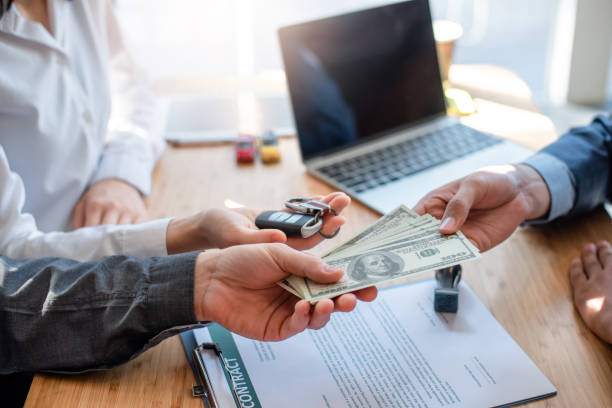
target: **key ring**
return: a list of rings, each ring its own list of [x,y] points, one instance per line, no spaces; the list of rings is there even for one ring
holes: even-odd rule
[[[285,201],[285,206],[290,209],[295,211],[301,214],[308,215],[325,215],[325,212],[329,212],[333,214],[333,215],[337,215],[336,211],[332,209],[330,205],[321,201],[311,199],[302,197],[295,197],[297,198],[292,198]]]
[[[320,220],[327,212],[337,216],[337,212],[328,204],[318,200],[315,200],[303,197],[295,197],[297,198],[292,198],[285,201],[285,206],[290,209],[304,215],[313,215],[316,221]],[[320,230],[316,232],[325,239],[332,239],[339,233],[340,229],[339,227],[333,234],[329,235],[324,234]]]
[[[319,234],[319,235],[325,239],[331,239],[335,237],[339,232],[340,231],[340,227],[338,227],[335,232],[330,235],[323,234],[320,230],[316,232]]]

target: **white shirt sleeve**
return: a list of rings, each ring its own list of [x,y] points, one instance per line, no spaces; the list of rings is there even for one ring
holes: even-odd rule
[[[103,11],[109,59],[109,68],[112,99],[112,109],[107,131],[105,148],[98,167],[90,182],[92,184],[103,179],[116,178],[126,181],[138,189],[141,193],[148,195],[151,190],[151,177],[154,166],[164,149],[165,143],[161,136],[161,121],[155,96],[152,91],[146,74],[137,68],[126,49],[115,14],[110,1],[104,1]]]
[[[11,171],[4,149],[0,145],[0,254],[15,259],[50,257],[61,257],[81,261],[96,260],[110,255],[124,254],[141,258],[167,255],[166,242],[166,234],[169,218],[135,225],[111,225],[83,228],[70,232],[58,232],[44,233],[38,230],[34,219],[30,214],[22,213],[25,197],[23,182],[17,174]]]

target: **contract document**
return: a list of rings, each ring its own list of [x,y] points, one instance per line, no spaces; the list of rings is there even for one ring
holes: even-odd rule
[[[460,284],[459,309],[457,314],[436,314],[433,309],[434,279],[380,291],[377,299],[371,303],[362,303],[351,313],[335,313],[325,328],[318,331],[309,330],[283,342],[266,343],[237,336],[217,325],[194,330],[196,343],[215,342],[222,348],[226,370],[212,351],[204,359],[220,407],[329,408],[465,407],[470,408],[507,406],[555,395],[556,389],[491,314],[465,283]]]

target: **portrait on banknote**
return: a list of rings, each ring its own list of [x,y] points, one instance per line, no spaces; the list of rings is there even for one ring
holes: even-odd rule
[[[347,269],[346,273],[352,280],[360,282],[376,282],[382,279],[388,279],[401,273],[404,266],[404,262],[402,258],[396,254],[388,251],[377,251],[358,256],[352,260]]]

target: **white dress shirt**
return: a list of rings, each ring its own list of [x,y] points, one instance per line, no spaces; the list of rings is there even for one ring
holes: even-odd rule
[[[59,256],[82,260],[94,259],[120,253],[144,257],[166,254],[165,237],[168,219],[131,226],[103,226],[68,232],[70,228],[73,208],[89,185],[103,179],[118,178],[130,183],[144,194],[150,193],[152,170],[164,147],[159,131],[154,98],[143,75],[137,71],[125,49],[110,0],[48,0],[52,35],[42,25],[25,19],[13,4],[0,21],[0,254],[15,258]]]

